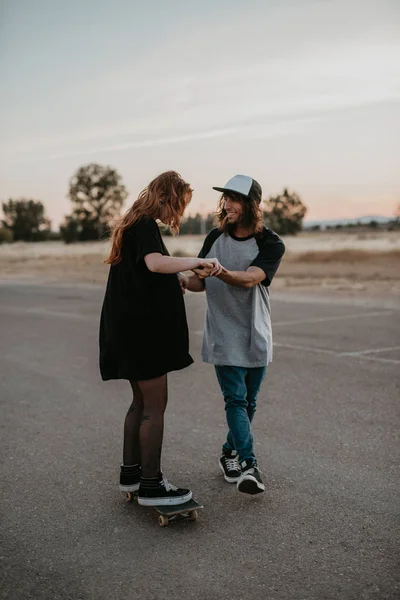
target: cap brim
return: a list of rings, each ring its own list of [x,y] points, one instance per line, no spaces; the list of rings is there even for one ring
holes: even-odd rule
[[[234,189],[223,187],[213,187],[214,190],[222,192],[231,192],[237,194],[246,198],[250,198],[247,195]]]

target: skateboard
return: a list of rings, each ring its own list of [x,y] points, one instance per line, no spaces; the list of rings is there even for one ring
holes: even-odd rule
[[[173,522],[186,520],[193,521],[197,521],[199,516],[199,511],[205,507],[192,498],[190,501],[177,505],[162,505],[150,506],[159,514],[158,519],[160,527],[166,527],[169,523]],[[126,496],[128,502],[137,501],[137,494],[129,491]]]

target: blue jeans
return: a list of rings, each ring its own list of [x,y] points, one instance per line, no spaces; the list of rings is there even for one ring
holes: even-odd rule
[[[223,446],[224,451],[236,450],[238,453],[239,462],[246,461],[253,462],[256,460],[253,448],[253,438],[251,428],[251,424],[256,408],[257,395],[266,372],[266,367],[249,368],[230,366],[215,366],[216,373],[225,402],[226,417],[229,430],[226,442]]]

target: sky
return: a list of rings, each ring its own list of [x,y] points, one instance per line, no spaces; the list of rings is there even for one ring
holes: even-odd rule
[[[221,186],[236,173],[251,175],[262,185],[264,198],[277,194],[286,187],[297,192],[308,207],[308,220],[378,215],[392,216],[400,199],[400,2],[396,0],[178,0],[0,0],[0,201],[23,196],[42,201],[55,226],[72,210],[67,196],[69,179],[80,165],[96,162],[117,168],[128,190],[127,208],[151,179],[166,170],[176,170],[195,188],[189,213],[214,211],[218,197],[212,186]]]

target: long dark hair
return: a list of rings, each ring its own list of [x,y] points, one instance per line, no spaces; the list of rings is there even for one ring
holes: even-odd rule
[[[255,234],[259,234],[262,230],[264,225],[263,220],[263,215],[261,207],[257,202],[241,195],[242,194],[231,192],[225,192],[220,198],[216,214],[217,218],[218,228],[225,233],[229,233],[233,230],[235,226],[228,223],[227,216],[224,206],[224,202],[226,198],[230,198],[231,200],[241,202],[243,209],[241,225],[250,230]]]

